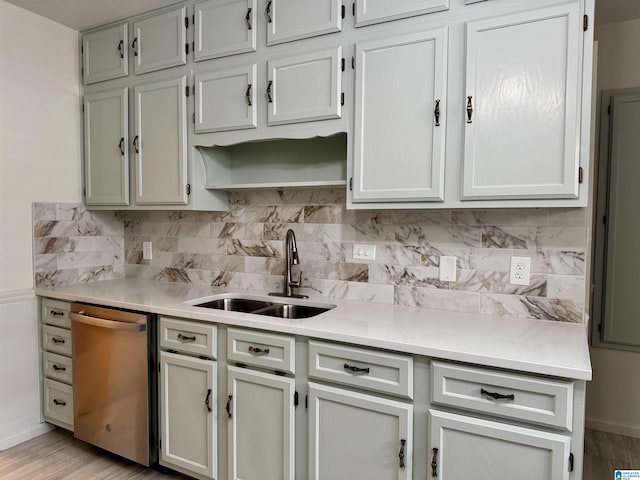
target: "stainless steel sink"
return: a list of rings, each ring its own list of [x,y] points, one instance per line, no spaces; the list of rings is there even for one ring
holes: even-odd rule
[[[184,302],[197,307],[254,314],[289,319],[298,319],[309,318],[325,312],[335,307],[336,305],[297,299],[279,301],[275,301],[270,297],[264,297],[249,295],[230,293]]]

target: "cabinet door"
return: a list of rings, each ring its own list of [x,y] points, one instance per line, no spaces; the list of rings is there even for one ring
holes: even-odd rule
[[[449,9],[449,0],[404,0],[400,1],[378,0],[355,0],[355,26],[358,27],[398,19],[441,11]]]
[[[463,177],[463,199],[578,198],[580,78],[582,57],[578,49],[582,33],[578,1],[553,7],[545,8],[467,23],[466,91],[463,105],[469,109],[466,114]]]
[[[341,69],[342,47],[335,47],[330,49],[298,56],[269,61],[268,66],[269,74],[267,88],[268,110],[268,125],[274,125],[337,118],[341,117],[342,74]]]
[[[136,86],[134,90],[135,104],[135,135],[132,143],[135,155],[135,200],[137,204],[187,204],[186,178],[187,174],[186,113],[186,76],[175,79]]]
[[[516,478],[520,480],[568,480],[569,473],[570,438],[565,436],[434,410],[429,410],[430,432],[429,458],[432,462],[433,477],[442,480],[455,480],[469,478],[476,480],[490,480]]]
[[[127,24],[125,23],[83,35],[82,40],[83,79],[85,84],[90,84],[128,75],[128,47]]]
[[[256,95],[257,65],[254,63],[247,67],[223,70],[199,74],[195,76],[196,93],[195,97],[196,109],[196,118],[195,129],[196,133],[250,128],[256,128],[257,124]]]
[[[129,153],[128,120],[128,89],[124,88],[106,92],[86,95],[84,99],[84,146],[85,186],[86,192],[85,201],[86,205],[129,205]]]
[[[187,60],[186,20],[186,7],[156,15],[133,23],[133,37],[132,46],[134,58],[134,71],[135,75],[175,66],[186,64]]]
[[[342,2],[338,0],[268,0],[266,9],[267,25],[267,45],[272,45],[334,32],[342,31]]]
[[[308,407],[309,415],[309,480],[316,480],[408,480],[412,478],[412,441],[413,409],[412,405],[360,393],[309,383]]]
[[[411,201],[442,200],[444,191],[447,62],[446,58],[448,28],[444,27],[430,31],[388,39],[360,43],[356,45],[356,84],[354,146],[354,175],[353,202],[378,201]]]
[[[165,466],[176,467],[209,478],[215,478],[217,474],[217,425],[216,408],[217,402],[216,389],[217,373],[216,362],[174,354],[162,351],[160,355],[160,422],[161,442],[160,463]]]
[[[294,434],[294,379],[235,367],[228,366],[228,419],[230,423],[229,432],[229,460],[230,478],[236,480],[293,480],[295,475],[294,464],[295,449]]]
[[[211,0],[195,4],[195,39],[194,60],[197,61],[237,54],[256,50],[256,6],[257,0]]]

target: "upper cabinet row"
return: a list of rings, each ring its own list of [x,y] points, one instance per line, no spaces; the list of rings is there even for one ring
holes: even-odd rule
[[[258,12],[258,0],[210,0],[196,3],[192,14],[189,18],[186,5],[177,9],[143,18],[132,23],[132,39],[128,34],[127,22],[85,33],[82,40],[83,80],[86,85],[129,75],[128,59],[130,54],[134,57],[133,70],[137,75],[187,63],[187,55],[192,49],[194,61],[202,61],[256,50],[256,22],[263,21],[266,25],[266,45],[273,45],[341,31],[346,6],[342,4],[342,0],[267,0],[264,12]],[[397,3],[377,0],[360,0],[352,4],[356,27],[448,9],[450,0],[410,0]],[[194,28],[194,39],[190,47],[186,33],[190,21]]]
[[[210,0],[187,2],[82,34],[83,79],[85,85],[85,181],[87,205],[129,207],[129,189],[135,206],[177,206],[194,209],[224,208],[224,189],[346,185],[348,208],[580,207],[587,204],[591,110],[593,14],[594,0],[540,0],[534,5],[525,0],[282,0]],[[320,145],[296,141],[337,134],[342,136]],[[236,147],[262,141],[261,148]],[[344,154],[336,153],[342,141]]]

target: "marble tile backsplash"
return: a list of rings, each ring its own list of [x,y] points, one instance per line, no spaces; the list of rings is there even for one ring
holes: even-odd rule
[[[85,281],[122,275],[130,277],[172,282],[187,282],[266,292],[282,290],[284,266],[284,238],[288,227],[295,231],[303,273],[303,289],[327,297],[459,311],[576,322],[582,322],[585,296],[586,214],[584,209],[410,210],[346,210],[343,189],[230,192],[228,212],[153,211],[85,212],[81,207],[39,204],[34,208],[56,212],[44,216],[35,214],[36,280],[39,285],[70,281]],[[530,286],[509,285],[510,259],[512,255],[532,257]],[[457,282],[438,281],[440,255],[457,256]],[[374,262],[354,261],[351,256],[354,242],[376,245],[376,257]],[[94,225],[97,249],[81,248],[79,237],[85,237],[86,223]],[[143,241],[153,241],[153,260],[142,260]],[[77,216],[75,227],[66,226],[64,218],[48,218],[57,216]],[[86,259],[86,267],[77,262],[73,274],[74,258]]]
[[[34,274],[36,287],[45,287],[83,283],[100,280],[124,278],[124,224],[121,214],[108,211],[88,211],[80,204],[33,203],[33,230]]]

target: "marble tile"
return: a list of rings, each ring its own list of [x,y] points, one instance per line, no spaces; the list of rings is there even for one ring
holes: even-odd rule
[[[395,286],[395,303],[401,305],[434,309],[473,313],[480,313],[480,295],[475,292],[454,291],[445,289],[439,289],[417,286]]]
[[[491,315],[508,316],[512,316],[545,320],[552,320],[576,323],[581,323],[583,320],[583,311],[584,305],[580,302],[569,300],[540,297],[512,295],[498,294],[481,294],[481,313]]]
[[[460,270],[458,276],[457,281],[450,284],[450,289],[455,290],[500,293],[514,295],[539,296],[547,296],[547,276],[531,274],[529,286],[509,284],[510,272],[501,272],[474,270]]]
[[[470,210],[462,209],[452,211],[452,222],[467,225],[488,226],[524,225],[527,226],[541,226],[549,224],[549,209],[533,209],[502,209]]]
[[[217,255],[227,254],[228,247],[227,249],[228,239],[207,238],[181,237],[176,239],[177,247],[175,251],[185,253],[195,253]],[[165,251],[174,251],[173,249],[165,249]],[[158,248],[155,243],[154,244],[154,248]]]
[[[262,279],[262,275],[239,272],[235,272],[211,271],[211,281],[210,285],[233,288],[257,292],[262,292],[262,287],[263,283]]]
[[[215,238],[227,238],[244,240],[261,239],[263,234],[264,224],[260,223],[227,223],[215,222],[211,224],[211,236]]]
[[[366,283],[342,281],[340,280],[325,280],[323,286],[323,295],[330,298],[377,303],[394,304],[393,290],[395,288],[391,285],[378,285]]]
[[[49,203],[36,202],[32,204],[32,217],[34,222],[44,222],[56,219],[56,204]]]
[[[368,282],[369,278],[369,269],[368,265],[364,264],[352,263],[338,263],[338,279],[351,282]]]
[[[269,206],[265,207],[255,206],[249,206],[245,211],[241,221],[248,223],[298,223],[303,220],[304,212],[304,208],[296,206]]]
[[[46,272],[35,272],[35,284],[37,288],[42,288],[78,284],[78,273],[76,268],[67,270],[58,269],[54,271]]]
[[[439,279],[439,268],[435,267],[409,266],[383,265],[381,264],[371,264],[369,267],[369,282],[375,283],[397,285],[410,285],[429,286],[433,288],[449,289],[449,282],[441,282]]]
[[[283,247],[282,242],[272,241],[249,241],[232,239],[231,241],[227,242],[227,254],[230,255],[250,256],[263,257],[283,257]]]
[[[433,226],[451,224],[452,218],[450,210],[381,210],[379,211],[373,211],[369,213],[370,222],[374,224],[399,225],[415,225],[422,226],[429,225]]]
[[[505,248],[539,250],[548,249],[566,249],[567,245],[571,245],[577,248],[584,249],[586,245],[586,236],[584,228],[576,227],[541,227],[482,227],[482,247],[491,248]]]
[[[405,225],[396,227],[395,241],[403,245],[454,245],[458,246],[462,245],[478,248],[482,246],[482,231],[481,227],[461,225],[431,226],[414,226]]]
[[[248,273],[268,275],[282,275],[285,270],[285,261],[283,258],[265,257],[254,257],[249,256],[245,257],[227,257],[230,258],[237,258],[243,261],[244,271]],[[215,270],[230,270],[232,269],[219,267]]]
[[[329,261],[338,262],[344,262],[346,258],[345,249],[341,243],[331,242],[318,243],[304,242],[298,242],[298,253],[301,260],[313,260],[329,262]]]
[[[585,298],[585,282],[584,277],[575,275],[547,275],[547,290],[546,297],[568,299],[579,301]]]

